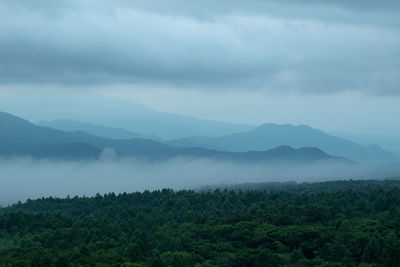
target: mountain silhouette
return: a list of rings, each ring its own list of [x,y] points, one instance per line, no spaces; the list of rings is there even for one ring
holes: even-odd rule
[[[129,131],[122,128],[117,128],[101,126],[96,124],[77,121],[72,119],[58,119],[60,120],[48,121],[41,121],[38,125],[42,126],[49,127],[60,130],[70,132],[80,131],[89,133],[93,135],[113,139],[122,139],[141,138],[148,139],[146,138],[159,139],[155,136],[148,136],[138,133]]]
[[[192,137],[169,140],[164,143],[179,147],[195,146],[207,148],[234,152],[257,151],[261,151],[268,150],[281,145],[287,145],[295,148],[308,147],[316,147],[332,155],[343,157],[362,162],[386,162],[395,160],[395,157],[377,145],[364,146],[343,138],[330,135],[320,130],[303,125],[295,126],[289,124],[281,125],[269,123],[260,126],[250,131],[226,135],[219,137]]]
[[[123,128],[130,132],[142,134],[146,136],[157,136],[165,139],[180,138],[190,136],[217,136],[249,130],[254,128],[254,125],[246,125],[207,120],[197,118],[190,116],[157,111],[144,105],[128,100],[119,98],[109,97],[88,93],[71,94],[59,92],[57,95],[36,95],[32,94],[26,95],[19,95],[14,98],[0,99],[0,106],[5,110],[20,117],[27,118],[31,121],[39,122],[42,121],[53,121],[59,119],[71,119],[77,121],[87,122],[98,125],[111,128]],[[20,107],[24,104],[24,108]]]
[[[113,151],[117,157],[131,157],[149,160],[166,160],[181,157],[197,159],[202,158],[216,160],[221,160],[252,163],[275,162],[314,162],[319,161],[340,162],[351,163],[346,159],[332,156],[324,152],[317,148],[303,148],[295,149],[288,146],[280,146],[270,150],[266,151],[228,152],[196,147],[182,148],[169,146],[153,140],[137,138],[129,139],[110,139],[96,136],[83,132],[65,132],[47,127],[40,126],[33,124],[28,121],[4,112],[0,112],[0,156],[7,157],[29,156],[35,158],[64,159],[78,160],[87,159],[96,159],[100,158],[103,152],[108,149]]]

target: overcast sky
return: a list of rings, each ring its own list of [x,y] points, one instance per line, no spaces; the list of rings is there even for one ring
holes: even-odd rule
[[[57,94],[59,89],[75,94],[79,91],[88,91],[125,98],[148,105],[158,110],[182,113],[204,118],[255,124],[269,122],[305,124],[331,131],[393,135],[400,134],[399,116],[400,112],[400,0],[331,0],[230,1],[150,0],[145,1],[67,0],[1,0],[0,5],[0,93],[15,94],[28,90],[35,94]]]

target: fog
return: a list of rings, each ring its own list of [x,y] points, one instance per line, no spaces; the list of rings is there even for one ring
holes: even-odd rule
[[[268,165],[260,165],[237,164],[207,160],[194,160],[179,158],[164,162],[153,163],[130,159],[118,160],[104,160],[89,162],[40,161],[27,158],[0,160],[0,205],[5,206],[19,201],[52,196],[57,197],[76,196],[92,196],[98,193],[102,194],[112,192],[118,193],[160,189],[164,188],[181,189],[193,189],[208,185],[225,185],[242,183],[275,182],[293,181],[300,182],[306,181],[311,182],[344,179],[364,179],[400,176],[400,165],[344,165],[321,163],[304,165],[300,164]]]

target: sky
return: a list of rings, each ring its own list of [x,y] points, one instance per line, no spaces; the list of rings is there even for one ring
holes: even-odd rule
[[[6,102],[9,95],[18,105],[18,95],[29,93],[37,98],[47,95],[93,93],[127,99],[147,105],[157,110],[191,115],[201,118],[249,124],[261,124],[266,122],[304,124],[332,132],[394,136],[400,135],[398,116],[400,112],[400,2],[396,0],[331,0],[230,1],[152,0],[145,1],[67,0],[1,0],[0,5],[0,97]],[[22,110],[30,103],[21,104]]]

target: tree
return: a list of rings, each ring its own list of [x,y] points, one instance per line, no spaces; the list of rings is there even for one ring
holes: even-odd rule
[[[363,250],[363,253],[361,258],[362,262],[371,263],[378,263],[381,256],[382,248],[382,246],[381,241],[374,237],[370,239]]]
[[[163,261],[160,256],[159,252],[157,251],[156,250],[153,254],[153,256],[150,262],[150,267],[166,267],[165,263]]]
[[[282,263],[279,257],[270,250],[268,249],[264,249],[259,252],[256,263],[256,266],[265,267],[275,267],[282,266]]]
[[[55,265],[57,267],[69,267],[71,266],[70,262],[67,257],[63,256],[60,257],[56,260]]]
[[[391,267],[396,267],[400,266],[400,242],[398,238],[394,232],[392,232],[386,237],[385,242],[385,244],[382,252],[383,258],[384,266]]]

